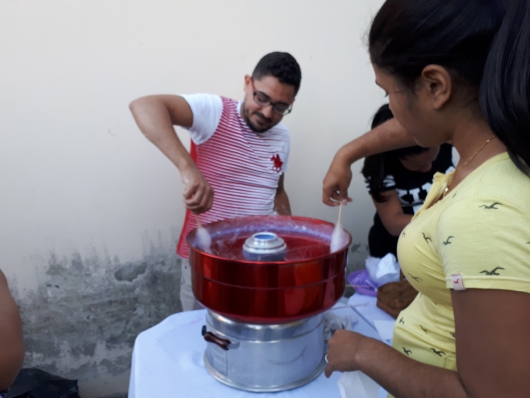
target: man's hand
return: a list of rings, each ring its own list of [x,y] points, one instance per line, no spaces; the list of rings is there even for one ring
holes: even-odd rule
[[[356,355],[365,340],[370,340],[364,336],[357,333],[339,329],[335,333],[328,343],[328,350],[327,357],[328,363],[325,369],[325,375],[328,379],[334,371],[338,371],[342,372],[359,370],[359,366],[355,359]]]
[[[339,151],[334,158],[323,181],[323,192],[322,199],[323,203],[329,206],[337,206],[341,203],[345,205],[353,200],[348,195],[347,191],[352,179],[352,174],[349,162],[342,157],[340,151]]]
[[[182,180],[185,185],[185,189],[183,193],[184,198],[183,202],[184,202],[188,210],[196,214],[203,213],[211,209],[213,202],[214,194],[214,190],[197,167],[193,165],[181,171],[181,176]]]

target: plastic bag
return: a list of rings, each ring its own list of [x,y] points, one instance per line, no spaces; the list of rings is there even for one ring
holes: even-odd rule
[[[370,275],[370,277],[377,285],[379,287],[388,283],[398,281],[400,274],[400,267],[395,256],[390,252],[381,259],[372,257],[368,257],[365,262],[366,267]]]
[[[377,383],[360,371],[355,371],[351,372],[343,372],[338,381],[339,390],[342,398],[377,398],[380,388]]]
[[[79,398],[78,391],[77,380],[68,380],[48,373],[38,369],[32,369],[30,368],[21,370],[12,386],[4,393],[3,398]]]

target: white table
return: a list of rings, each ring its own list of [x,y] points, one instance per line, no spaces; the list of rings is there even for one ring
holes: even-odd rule
[[[167,318],[159,324],[143,332],[137,337],[133,351],[129,398],[175,397],[204,398],[214,397],[241,398],[298,398],[341,397],[336,383],[341,374],[336,372],[328,379],[322,374],[312,382],[296,389],[275,393],[256,393],[241,391],[227,386],[214,379],[205,369],[203,357],[207,344],[202,337],[201,330],[205,322],[206,309],[175,314]],[[381,316],[373,298],[361,295],[356,295],[351,297],[349,304],[369,303],[367,306],[342,308],[334,310],[337,315],[344,316],[354,311],[361,318],[354,328],[356,332],[379,339],[379,335],[370,320],[372,309],[376,318]],[[336,307],[346,305],[339,302]],[[385,396],[383,389],[379,396]]]

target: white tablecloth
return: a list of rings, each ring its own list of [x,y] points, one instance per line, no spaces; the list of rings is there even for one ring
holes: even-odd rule
[[[340,397],[337,382],[341,374],[336,372],[328,379],[322,374],[312,382],[297,389],[274,393],[256,393],[241,391],[224,385],[213,378],[205,369],[203,357],[207,343],[203,339],[201,332],[202,327],[205,323],[206,309],[173,314],[159,324],[141,333],[136,339],[133,354],[129,394],[129,398],[177,397],[202,398],[240,398],[244,397],[261,398],[299,398]],[[355,326],[354,330],[365,335],[379,339],[379,335],[370,319],[372,309],[376,318],[380,315],[373,299],[367,296],[356,295],[350,298],[350,304],[369,303],[365,306],[352,308],[348,307],[335,310],[336,314],[342,316],[355,312],[361,318]],[[345,304],[338,303],[335,307],[340,307]],[[379,396],[384,396],[382,391]]]

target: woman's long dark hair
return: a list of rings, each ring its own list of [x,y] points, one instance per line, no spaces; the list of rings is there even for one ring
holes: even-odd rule
[[[428,149],[417,146],[412,146],[382,153],[366,157],[361,171],[363,175],[368,182],[369,191],[373,199],[378,202],[384,202],[388,199],[382,196],[380,192],[385,178],[392,170],[399,166],[398,161],[408,156],[420,154]],[[394,117],[387,103],[379,108],[373,118],[371,128],[373,129],[381,124]]]
[[[456,90],[474,100],[495,134],[506,146],[512,160],[518,168],[530,176],[530,2],[526,0],[386,0],[374,20],[369,35],[369,49],[372,62],[398,78],[403,85],[412,89],[423,68],[431,63],[447,68],[455,83]]]

